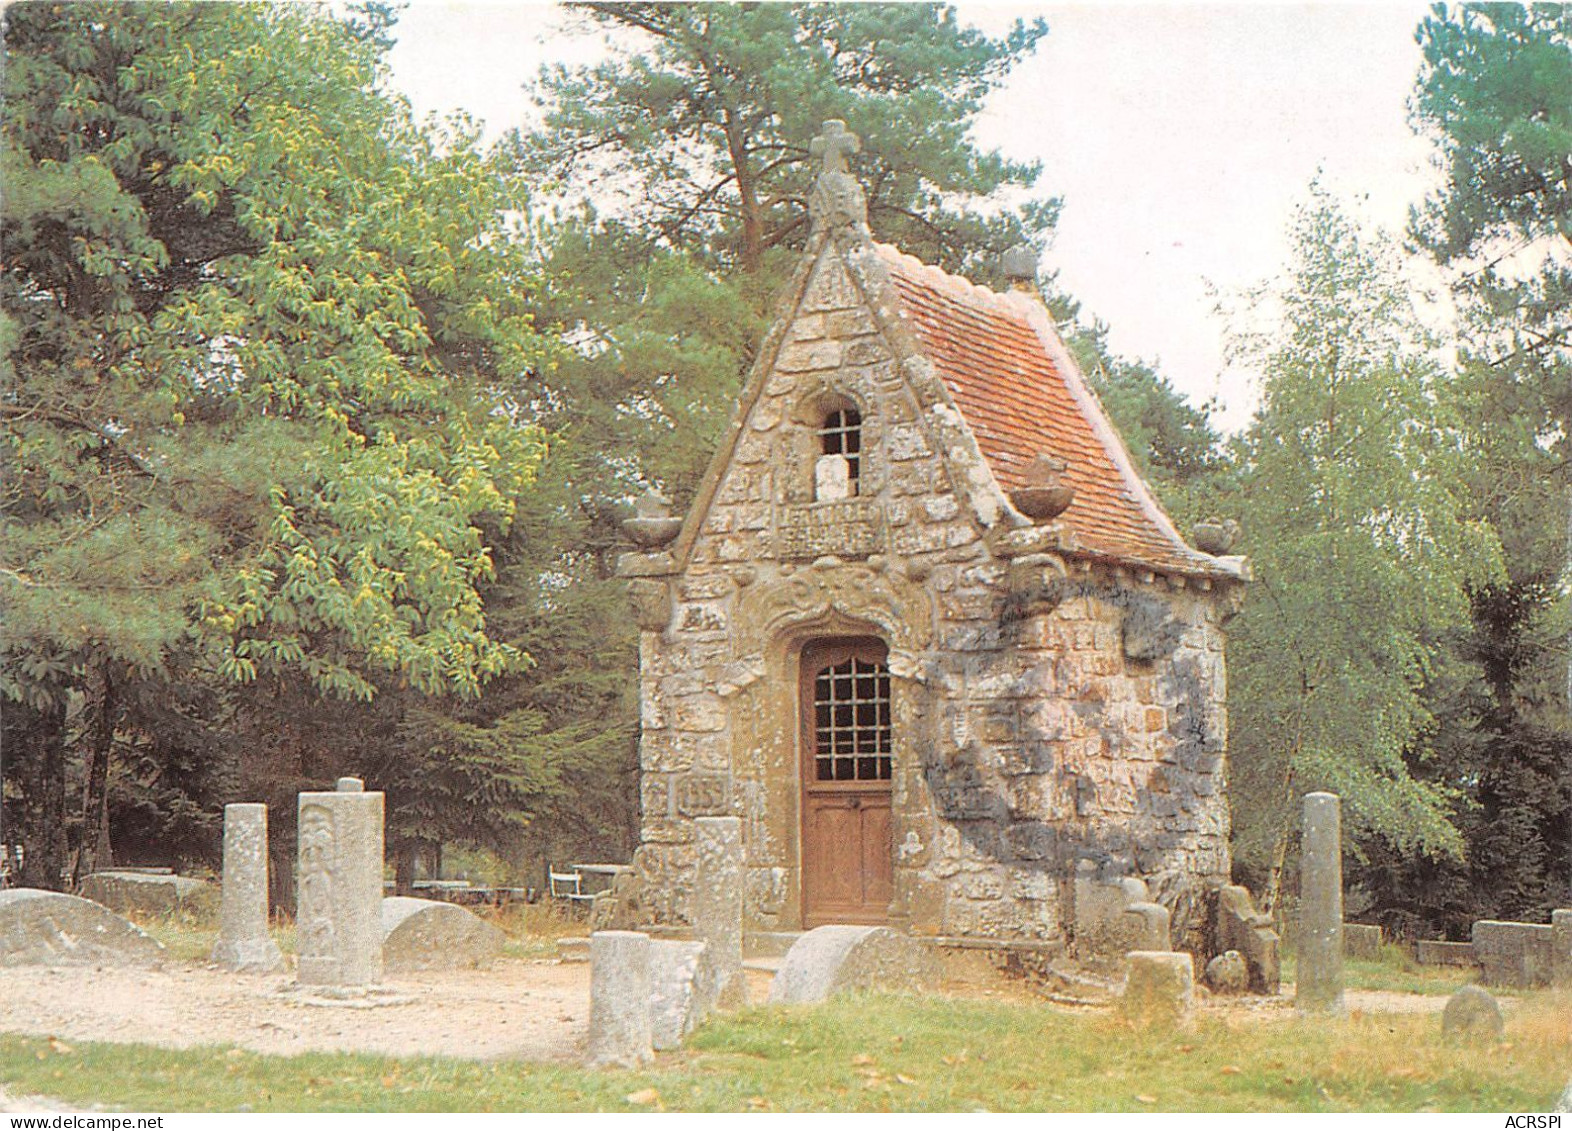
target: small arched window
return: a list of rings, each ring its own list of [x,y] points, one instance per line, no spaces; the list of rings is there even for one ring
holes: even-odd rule
[[[861,415],[855,408],[845,407],[832,410],[825,415],[819,431],[822,456],[841,456],[845,461],[847,472],[847,496],[856,496],[859,492],[859,482],[861,466]]]

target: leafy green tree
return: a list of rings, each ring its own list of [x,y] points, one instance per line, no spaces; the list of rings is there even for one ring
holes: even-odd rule
[[[1415,127],[1435,140],[1447,181],[1412,217],[1413,239],[1449,274],[1461,319],[1460,368],[1447,393],[1457,405],[1469,458],[1462,472],[1476,515],[1493,526],[1505,550],[1506,574],[1472,593],[1472,623],[1455,648],[1478,674],[1438,701],[1446,756],[1429,770],[1456,787],[1462,800],[1455,818],[1467,841],[1468,861],[1458,864],[1392,860],[1371,881],[1406,919],[1462,935],[1475,918],[1497,916],[1539,918],[1564,901],[1572,881],[1572,717],[1572,613],[1565,600],[1572,582],[1572,534],[1568,531],[1572,447],[1572,112],[1572,17],[1564,5],[1437,7],[1418,29],[1425,61],[1413,107]]]
[[[1346,824],[1357,847],[1381,836],[1403,851],[1456,856],[1462,847],[1445,785],[1413,775],[1407,760],[1429,750],[1435,726],[1424,692],[1443,658],[1437,636],[1468,623],[1468,587],[1494,580],[1500,555],[1491,533],[1466,521],[1466,501],[1458,484],[1458,428],[1437,394],[1438,370],[1402,285],[1390,244],[1364,234],[1319,187],[1293,225],[1294,259],[1278,292],[1252,296],[1255,308],[1276,307],[1277,327],[1239,341],[1263,375],[1263,406],[1241,441],[1243,523],[1258,582],[1230,631],[1232,800],[1237,856],[1276,906],[1301,794],[1327,788],[1344,797]]]
[[[384,41],[376,15],[356,27],[297,6],[18,3],[6,9],[4,87],[0,432],[0,614],[3,618],[7,837],[26,846],[26,882],[55,887],[63,861],[70,713],[104,713],[78,730],[121,731],[128,699],[102,693],[120,680],[167,688],[202,682],[248,696],[253,712],[290,693],[369,701],[382,686],[464,697],[523,662],[519,650],[489,634],[481,589],[494,572],[492,544],[508,530],[542,455],[542,434],[520,424],[518,391],[549,353],[530,319],[535,278],[503,217],[524,207],[513,180],[462,131],[434,138],[376,90]]]

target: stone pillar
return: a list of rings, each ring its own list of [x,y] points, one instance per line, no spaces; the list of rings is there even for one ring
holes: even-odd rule
[[[235,971],[267,973],[283,966],[282,954],[268,932],[268,841],[266,804],[240,804],[225,805],[220,933],[211,957],[216,964]]]
[[[298,981],[305,984],[368,988],[380,982],[383,974],[381,914],[384,847],[384,794],[365,791],[359,778],[339,778],[335,792],[304,792],[299,795],[299,855],[297,886]]]
[[[1296,1008],[1305,1013],[1342,1013],[1344,1006],[1340,800],[1336,794],[1318,792],[1305,795],[1304,802],[1300,875],[1300,898]]]
[[[699,817],[695,819],[695,862],[692,913],[695,939],[706,944],[695,983],[695,1013],[700,1020],[711,1008],[736,1006],[746,1003],[746,984],[742,970],[742,906],[744,882],[744,859],[740,817]]]
[[[647,934],[625,931],[599,931],[591,935],[591,998],[588,1058],[592,1066],[638,1067],[653,1059],[651,1010],[652,1006],[651,941]]]

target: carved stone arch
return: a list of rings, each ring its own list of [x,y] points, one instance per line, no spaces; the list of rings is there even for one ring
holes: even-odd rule
[[[913,827],[907,801],[920,787],[921,770],[917,734],[926,728],[929,695],[922,678],[935,638],[935,601],[923,588],[903,578],[864,564],[838,563],[803,569],[777,580],[748,587],[740,596],[733,620],[734,665],[760,671],[763,676],[740,687],[732,706],[731,762],[739,794],[755,800],[744,806],[745,836],[756,867],[770,868],[782,891],[777,923],[794,929],[803,926],[801,760],[798,746],[799,662],[806,646],[825,639],[877,637],[885,646],[892,683],[892,713],[897,727],[891,753],[893,763],[891,845],[901,845]],[[899,860],[894,860],[894,892],[887,915],[894,925],[905,920],[911,881]]]
[[[796,399],[791,410],[791,418],[794,422],[814,429],[819,425],[826,414],[837,409],[848,408],[855,409],[866,422],[875,414],[875,406],[841,383],[829,378],[825,378],[816,382]]]
[[[892,673],[905,679],[917,676],[919,656],[931,648],[934,634],[935,603],[926,590],[904,579],[870,566],[842,564],[811,569],[747,590],[740,601],[734,623],[733,643],[736,659],[762,656],[777,643],[799,635],[798,630],[838,618],[866,626],[888,643]]]
[[[848,411],[855,414],[858,424],[860,473],[853,478],[860,484],[853,494],[875,494],[883,484],[884,461],[878,451],[881,432],[879,407],[876,403],[844,382],[827,375],[818,379],[800,393],[791,404],[786,418],[794,425],[784,439],[789,465],[800,469],[805,482],[796,485],[794,496],[814,501],[817,497],[813,481],[816,461],[829,450],[823,447],[824,430],[832,414]]]

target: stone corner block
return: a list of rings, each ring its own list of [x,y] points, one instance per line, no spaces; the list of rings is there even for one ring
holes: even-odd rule
[[[1180,1025],[1186,1022],[1192,1010],[1194,995],[1194,962],[1188,953],[1168,951],[1132,951],[1126,957],[1125,987],[1119,1003],[1120,1015],[1140,1026]]]

